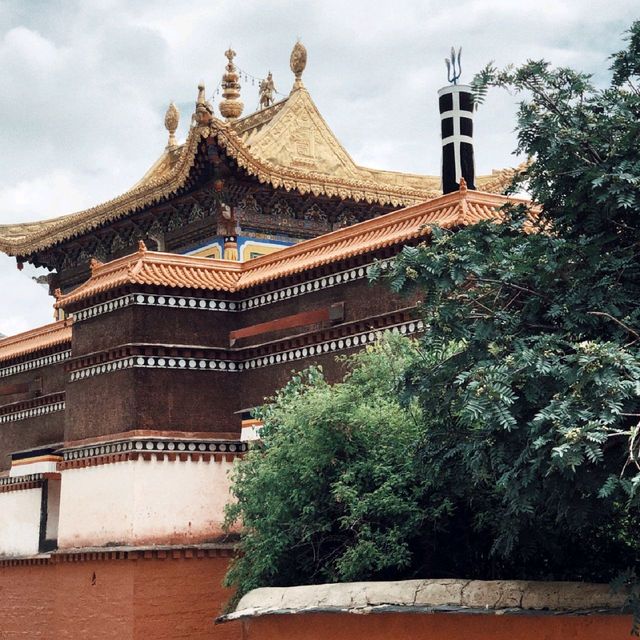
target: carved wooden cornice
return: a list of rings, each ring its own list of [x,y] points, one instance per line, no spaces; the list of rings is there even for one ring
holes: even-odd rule
[[[138,252],[95,267],[90,279],[66,295],[59,295],[55,306],[63,309],[129,285],[159,286],[164,285],[200,290],[233,293],[324,265],[351,258],[428,235],[433,224],[449,229],[476,223],[482,220],[501,220],[500,208],[506,203],[531,202],[470,190],[465,188],[419,205],[397,211],[307,240],[273,253],[243,262],[230,261],[149,251],[142,244]]]

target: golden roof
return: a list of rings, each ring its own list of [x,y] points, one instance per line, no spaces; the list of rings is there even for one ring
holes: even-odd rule
[[[143,177],[129,191],[106,202],[82,211],[38,222],[0,225],[0,250],[8,255],[25,256],[48,248],[169,198],[185,185],[195,161],[200,141],[212,137],[248,174],[273,187],[313,194],[399,207],[413,205],[440,196],[440,177],[370,169],[357,165],[339,142],[322,117],[305,87],[300,82],[287,98],[246,117],[228,123],[211,116],[195,119],[185,142],[178,146],[168,145],[161,156]],[[478,188],[494,192],[503,192],[516,170],[507,169],[475,178]]]
[[[91,278],[71,292],[58,298],[56,307],[63,308],[121,286],[138,285],[181,287],[201,290],[234,292],[309,269],[405,242],[429,234],[431,226],[436,225],[446,228],[465,226],[483,220],[500,219],[500,206],[508,202],[528,202],[494,194],[463,189],[430,201],[374,218],[282,249],[271,254],[241,262],[149,251],[142,245],[138,252],[103,265],[95,264]]]

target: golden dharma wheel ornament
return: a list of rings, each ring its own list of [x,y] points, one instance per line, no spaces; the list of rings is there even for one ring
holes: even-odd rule
[[[307,51],[303,44],[299,41],[297,41],[293,49],[290,58],[290,67],[295,76],[294,89],[302,86],[301,76],[305,69],[307,61]]]
[[[168,147],[172,147],[177,146],[177,141],[175,135],[179,122],[179,111],[174,103],[171,102],[166,112],[164,121],[165,127],[169,133]]]

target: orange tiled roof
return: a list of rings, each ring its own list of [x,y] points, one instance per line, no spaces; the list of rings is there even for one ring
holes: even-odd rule
[[[4,361],[71,341],[72,326],[72,320],[62,320],[19,334],[0,340],[0,361]]]
[[[69,294],[58,296],[56,308],[129,284],[152,285],[160,285],[208,290],[234,291],[236,287],[242,263],[229,261],[195,257],[147,250],[142,242],[138,251],[105,264],[94,262],[92,266],[92,274],[91,278]]]
[[[277,252],[245,262],[238,288],[246,288],[279,277],[299,272],[325,264],[407,241],[429,233],[429,224],[449,228],[470,224],[479,221],[498,217],[498,208],[512,199],[494,194],[466,190],[461,192],[455,192],[424,203],[400,210],[305,241]]]
[[[147,251],[143,248],[136,253],[103,265],[97,264],[92,269],[92,278],[68,294],[59,297],[56,307],[64,307],[126,284],[153,285],[233,292],[319,266],[407,241],[429,233],[429,226],[437,225],[448,228],[472,224],[481,220],[498,219],[501,205],[518,199],[465,189],[415,206],[400,210],[287,247],[277,252],[241,263],[223,260]]]

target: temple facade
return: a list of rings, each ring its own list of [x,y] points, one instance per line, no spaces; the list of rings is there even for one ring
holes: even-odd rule
[[[441,195],[440,178],[366,169],[355,164],[324,122],[302,81],[307,52],[297,43],[290,60],[295,82],[289,97],[274,103],[272,77],[261,84],[261,110],[243,118],[234,51],[228,50],[219,120],[201,85],[186,142],[177,144],[178,109],[170,105],[165,121],[170,137],[162,156],[130,191],[92,209],[37,223],[0,226],[0,249],[24,262],[47,267],[59,321],[0,342],[0,636],[36,638],[240,638],[238,627],[213,627],[213,620],[229,595],[220,584],[233,551],[235,535],[222,529],[232,466],[260,433],[251,413],[288,380],[293,370],[320,363],[331,381],[344,375],[337,357],[373,344],[385,330],[412,336],[424,330],[412,301],[368,280],[369,265],[388,262],[405,245],[427,240],[433,224],[452,229],[499,216],[499,208],[511,199],[497,194],[510,180],[510,170],[474,178],[478,191],[466,187],[465,162],[451,192]]]
[[[304,240],[408,206],[440,196],[442,177],[385,171],[358,166],[336,138],[317,109],[302,81],[307,56],[304,47],[298,42],[291,55],[291,67],[295,77],[291,93],[281,101],[273,102],[273,81],[261,90],[263,109],[244,117],[233,50],[226,51],[228,62],[222,83],[223,99],[218,106],[223,119],[217,118],[201,84],[186,141],[178,145],[175,135],[180,117],[174,104],[169,107],[164,121],[170,136],[163,153],[142,178],[128,192],[90,209],[39,222],[0,226],[0,251],[16,257],[19,266],[26,262],[49,269],[51,293],[59,287],[63,293],[87,280],[91,259],[105,262],[132,252],[140,239],[152,250],[242,261],[264,255]],[[475,179],[478,189],[501,194],[514,172],[506,169]],[[443,128],[450,121],[443,116]]]

